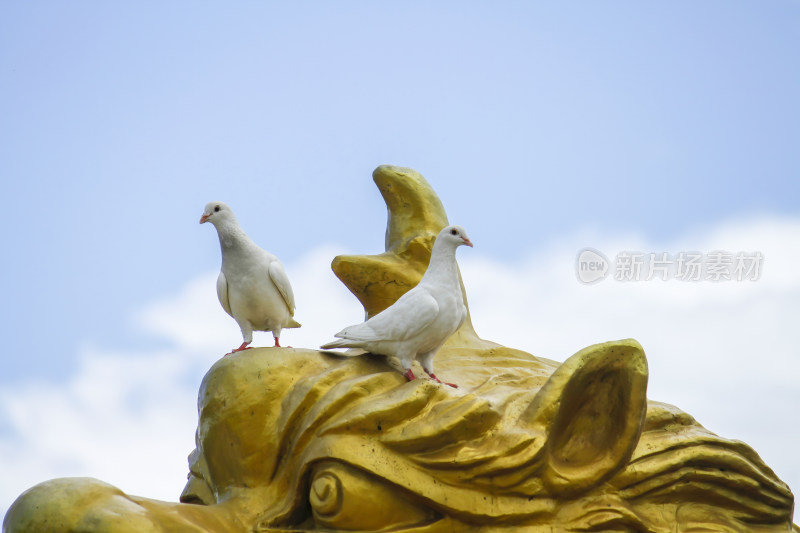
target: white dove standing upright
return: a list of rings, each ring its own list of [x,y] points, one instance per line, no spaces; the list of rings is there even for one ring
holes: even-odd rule
[[[235,319],[242,332],[243,343],[231,353],[247,349],[253,338],[253,331],[272,331],[276,347],[280,347],[279,338],[283,328],[296,328],[302,326],[294,320],[295,303],[293,291],[283,266],[277,257],[258,247],[244,232],[229,206],[221,202],[210,202],[205,207],[200,223],[211,222],[216,228],[220,242],[222,259],[221,271],[217,280],[217,295],[224,310]]]
[[[409,381],[416,379],[411,369],[414,358],[418,360],[425,371],[433,380],[442,383],[434,373],[433,360],[436,353],[445,342],[465,321],[467,312],[463,297],[455,254],[458,247],[462,245],[473,246],[463,228],[459,226],[446,226],[437,236],[431,254],[429,266],[418,284],[402,296],[392,305],[363,323],[347,327],[334,336],[340,339],[323,345],[321,349],[338,348],[360,348],[372,353],[399,357]]]

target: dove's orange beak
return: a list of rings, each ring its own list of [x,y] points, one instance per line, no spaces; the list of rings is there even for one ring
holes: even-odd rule
[[[471,242],[469,238],[463,237],[464,244],[470,247],[473,247],[473,243]]]
[[[200,219],[199,223],[201,224],[207,222],[207,221],[210,217],[209,215],[203,214]]]

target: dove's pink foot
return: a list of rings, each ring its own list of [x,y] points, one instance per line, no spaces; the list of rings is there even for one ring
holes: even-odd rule
[[[407,379],[408,381],[412,381],[416,379],[416,377],[411,370],[412,369],[408,369],[404,375]]]
[[[438,383],[444,384],[454,388],[459,388],[456,384],[444,382],[439,379],[435,374],[431,373],[432,374],[429,374],[432,380],[436,381]]]
[[[251,349],[252,348],[247,345],[251,343],[243,342],[239,347],[234,349],[230,352],[225,355],[230,355],[247,349]]]
[[[274,337],[274,347],[281,347],[281,345],[279,343],[279,339],[276,337]]]

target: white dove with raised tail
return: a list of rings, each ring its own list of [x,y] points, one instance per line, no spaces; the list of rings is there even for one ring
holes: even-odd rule
[[[221,271],[217,280],[217,295],[224,310],[235,319],[242,332],[243,343],[231,353],[247,349],[253,340],[253,331],[272,331],[276,348],[280,346],[279,339],[282,329],[301,327],[294,319],[295,303],[293,291],[283,266],[277,257],[258,247],[244,232],[229,206],[221,202],[210,202],[205,207],[200,223],[211,222],[216,228],[221,248],[222,262]]]
[[[347,327],[334,335],[339,339],[323,345],[321,349],[340,348],[361,348],[371,353],[399,357],[408,381],[416,378],[411,369],[414,359],[418,360],[425,371],[433,380],[442,383],[434,374],[433,360],[436,353],[445,342],[464,322],[467,316],[455,254],[460,245],[474,246],[461,226],[451,225],[441,230],[434,243],[428,268],[418,284],[403,295],[392,305],[363,323]]]

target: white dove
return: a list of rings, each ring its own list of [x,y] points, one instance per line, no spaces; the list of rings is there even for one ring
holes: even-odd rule
[[[334,336],[340,339],[323,345],[321,349],[340,348],[360,348],[372,353],[398,357],[406,371],[404,376],[410,381],[416,379],[410,367],[415,357],[433,380],[442,383],[434,373],[433,360],[436,353],[444,343],[463,323],[467,316],[455,254],[460,245],[474,246],[461,226],[450,225],[441,230],[434,243],[428,268],[418,284],[402,296],[392,305],[363,323],[347,327]]]
[[[235,319],[242,332],[243,343],[231,353],[247,349],[253,338],[253,331],[272,331],[276,347],[280,347],[279,338],[283,328],[296,328],[302,326],[293,319],[295,308],[294,294],[285,270],[278,258],[257,246],[244,232],[229,206],[221,202],[210,202],[205,207],[200,223],[211,222],[216,228],[220,242],[222,259],[221,271],[217,280],[217,295],[224,310]]]

